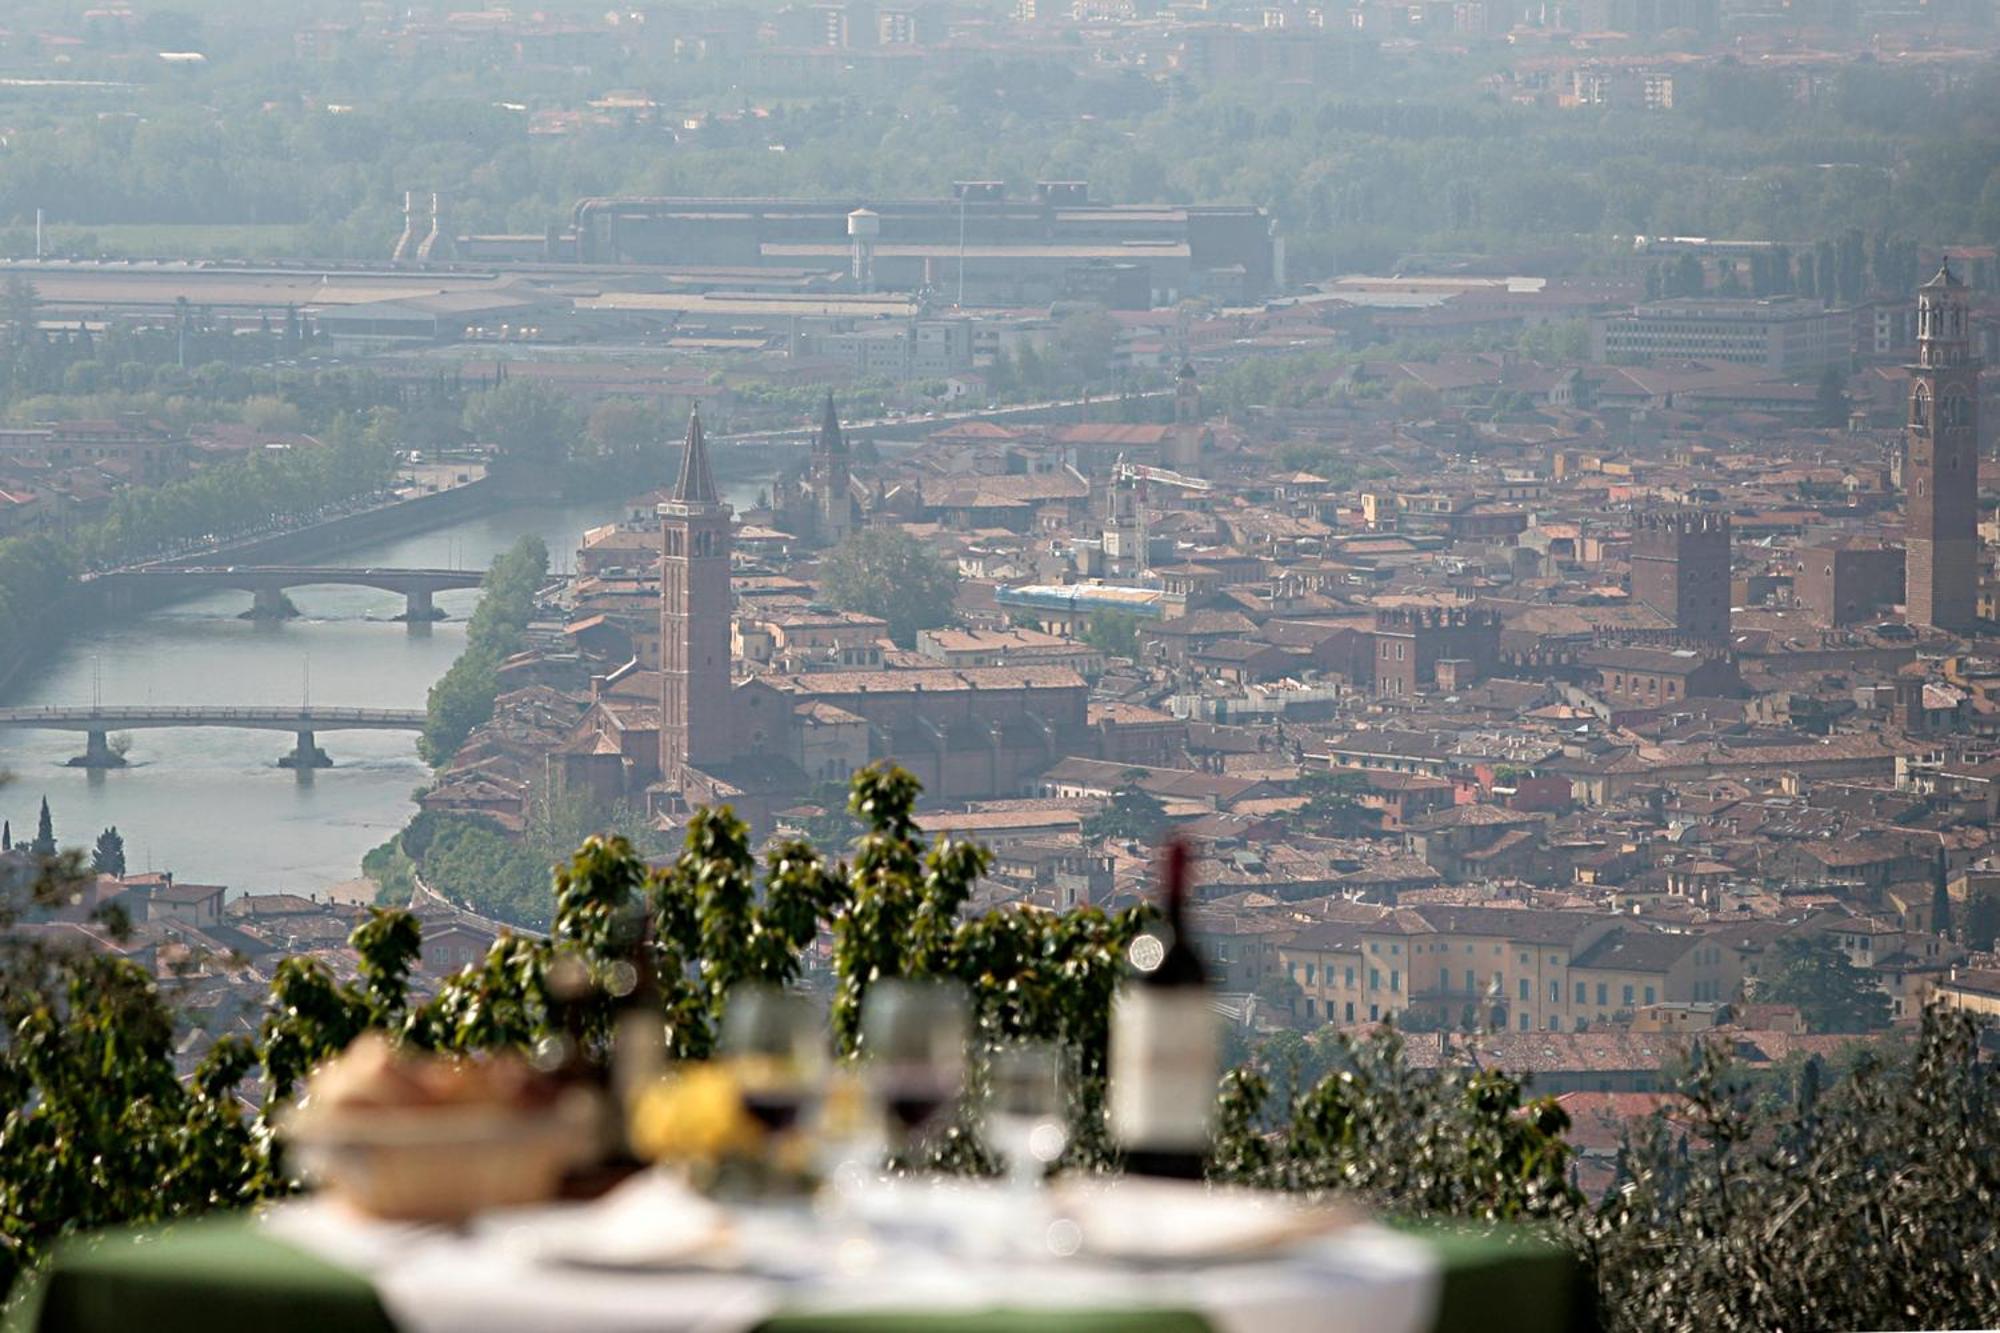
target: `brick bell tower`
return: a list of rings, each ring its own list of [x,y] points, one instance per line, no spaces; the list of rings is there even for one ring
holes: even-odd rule
[[[663,530],[661,577],[661,772],[668,786],[685,789],[685,771],[727,759],[731,669],[730,644],[731,600],[730,577],[731,510],[718,499],[697,409],[690,416],[680,474],[672,499],[657,507]]]
[[[1905,619],[1911,624],[1956,631],[1970,628],[1975,621],[1978,561],[1977,518],[1977,363],[1972,357],[1965,287],[1946,265],[1918,293],[1918,354],[1911,375],[1905,463],[1906,549]]]

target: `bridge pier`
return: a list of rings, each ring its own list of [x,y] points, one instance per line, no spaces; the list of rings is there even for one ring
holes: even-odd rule
[[[240,618],[256,620],[282,620],[296,617],[300,614],[281,586],[256,587],[253,594],[253,607]]]
[[[317,747],[314,733],[309,730],[301,730],[296,733],[296,746],[293,752],[278,759],[279,767],[306,771],[319,768],[330,768],[334,763],[322,748]]]
[[[430,622],[444,619],[446,614],[435,606],[433,590],[427,587],[409,590],[406,594],[406,609],[396,620],[412,623]]]
[[[94,769],[106,769],[121,768],[127,765],[127,760],[109,746],[107,733],[98,729],[87,732],[86,750],[83,755],[72,757],[66,764],[71,767]]]

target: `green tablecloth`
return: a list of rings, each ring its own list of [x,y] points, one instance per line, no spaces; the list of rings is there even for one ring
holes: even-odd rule
[[[189,1221],[161,1230],[104,1233],[65,1243],[8,1321],[8,1333],[222,1333],[266,1329],[279,1333],[395,1333],[367,1278],[271,1238],[240,1215]],[[1490,1333],[1498,1328],[1533,1333],[1584,1333],[1595,1328],[1594,1303],[1582,1268],[1564,1248],[1522,1228],[1481,1235],[1423,1227],[1415,1230],[1440,1256],[1443,1284],[1436,1328],[1441,1333]],[[917,1315],[780,1317],[767,1323],[763,1333],[1057,1333],[1207,1333],[1206,1323],[1192,1314],[1156,1311],[1073,1313],[998,1311],[944,1318]]]

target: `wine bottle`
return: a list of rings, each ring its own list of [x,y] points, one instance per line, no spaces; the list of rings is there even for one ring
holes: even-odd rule
[[[1185,841],[1171,837],[1163,851],[1160,892],[1161,919],[1135,940],[1127,955],[1133,969],[1114,997],[1110,1031],[1108,1107],[1111,1136],[1122,1152],[1128,1173],[1186,1179],[1201,1178],[1211,1145],[1213,1116],[1218,1094],[1220,1031],[1204,964],[1193,946],[1186,919],[1190,855]]]
[[[610,1081],[612,1095],[623,1129],[621,1148],[630,1153],[629,1121],[636,1098],[664,1072],[667,1058],[666,1022],[649,933],[642,922],[638,927],[624,965],[629,968],[631,985],[616,999],[612,1025]]]

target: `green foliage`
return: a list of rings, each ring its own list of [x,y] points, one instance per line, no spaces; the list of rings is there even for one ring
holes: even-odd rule
[[[52,816],[46,796],[41,799],[38,815],[36,835],[30,845],[30,850],[36,857],[45,859],[55,857],[59,851],[53,827]]]
[[[1778,1328],[1926,1328],[1991,1326],[2000,1315],[2000,1075],[1980,1057],[1976,1025],[1968,1014],[1929,1009],[1907,1065],[1861,1060],[1849,1076],[1822,1093],[1813,1081],[1802,1086],[1793,1107],[1759,1110],[1720,1060],[1701,1059],[1684,1086],[1688,1104],[1636,1133],[1620,1155],[1620,1183],[1593,1214],[1578,1218],[1579,1239],[1598,1272],[1601,1308],[1610,1328],[1737,1332]]]
[[[1975,892],[1965,911],[1964,943],[1974,951],[1991,951],[2000,935],[2000,896],[1990,891]]]
[[[96,841],[92,855],[92,869],[95,874],[121,876],[126,873],[127,863],[124,842],[116,827],[112,826],[102,831]]]
[[[1380,813],[1362,804],[1360,798],[1371,791],[1370,782],[1363,773],[1347,770],[1305,772],[1296,785],[1297,792],[1307,797],[1307,803],[1302,811],[1303,817],[1322,830],[1338,836],[1380,833],[1382,826]]]
[[[1080,831],[1087,840],[1098,841],[1106,839],[1147,843],[1155,841],[1168,822],[1163,802],[1141,785],[1143,770],[1133,770],[1121,776],[1121,782],[1106,805],[1086,818]]]
[[[1111,657],[1137,658],[1140,650],[1139,622],[1136,616],[1120,611],[1104,611],[1093,615],[1085,622],[1078,635],[1082,641]]]
[[[1757,982],[1756,997],[1760,1002],[1796,1005],[1811,1031],[1830,1033],[1860,1033],[1879,1029],[1888,1025],[1891,1013],[1890,1000],[1869,975],[1854,966],[1828,935],[1794,936],[1777,942],[1772,971]]]
[[[285,516],[302,516],[381,488],[393,472],[391,451],[380,441],[346,427],[330,433],[320,446],[272,453],[256,453],[239,460],[206,465],[192,475],[157,487],[130,487],[116,492],[105,518],[78,538],[78,549],[91,563],[106,565],[146,555],[210,534],[230,534],[250,524]]]
[[[828,599],[841,609],[879,617],[887,622],[890,635],[900,647],[913,647],[917,631],[947,624],[953,619],[959,576],[956,569],[908,533],[894,527],[865,527],[854,532],[821,564],[820,583]]]
[[[419,754],[435,767],[446,763],[473,729],[490,719],[498,689],[498,667],[520,647],[526,626],[533,613],[536,594],[547,577],[548,559],[545,545],[538,538],[524,537],[494,561],[484,579],[481,599],[468,623],[467,648],[428,692],[426,725],[419,739]]]
[[[1551,1097],[1527,1102],[1523,1082],[1498,1071],[1451,1068],[1435,1074],[1413,1070],[1402,1058],[1401,1038],[1386,1031],[1358,1042],[1336,1032],[1326,1039],[1324,1055],[1334,1071],[1290,1099],[1280,1112],[1285,1129],[1275,1142],[1263,1132],[1271,1089],[1267,1069],[1247,1066],[1226,1080],[1221,1104],[1221,1133],[1214,1174],[1225,1180],[1314,1193],[1351,1191],[1393,1212],[1497,1221],[1570,1216],[1582,1202],[1567,1181],[1571,1150],[1562,1137],[1569,1119]]]
[[[507,458],[533,464],[554,465],[568,460],[584,439],[584,427],[571,400],[559,390],[534,380],[506,379],[494,387],[469,396],[464,409],[464,427],[477,441],[495,445]]]

